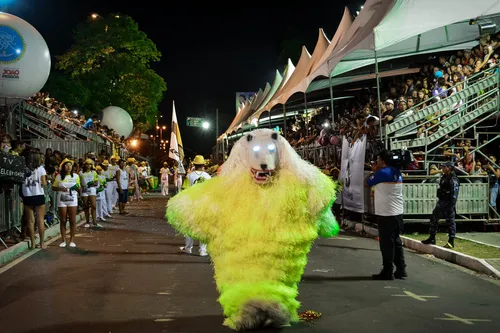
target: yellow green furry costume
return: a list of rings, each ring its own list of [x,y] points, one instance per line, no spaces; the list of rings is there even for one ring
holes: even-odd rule
[[[221,175],[183,191],[169,201],[166,214],[169,223],[181,234],[192,237],[206,243],[215,269],[215,279],[220,295],[219,301],[226,317],[225,325],[236,330],[252,329],[267,326],[280,326],[299,321],[297,311],[300,304],[296,299],[300,280],[307,262],[307,256],[314,240],[319,236],[328,237],[338,234],[339,227],[331,211],[331,207],[336,197],[337,185],[316,168],[301,160],[297,169],[290,168],[297,156],[286,156],[287,153],[297,155],[280,136],[280,145],[288,145],[280,153],[280,162],[272,181],[265,185],[257,185],[249,175],[247,165],[236,165],[245,158],[228,160],[229,170],[224,166]],[[305,178],[297,174],[298,170],[307,171],[309,176]]]

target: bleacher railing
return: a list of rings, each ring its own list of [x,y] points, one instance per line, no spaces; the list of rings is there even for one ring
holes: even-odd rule
[[[464,82],[458,84],[442,92],[442,94],[448,94],[455,89],[457,89],[457,85],[463,86],[468,83],[461,91],[454,93],[447,97],[430,105],[436,97],[432,97],[427,100],[422,102],[414,107],[415,108],[420,107],[427,103],[427,107],[423,108],[407,117],[397,117],[392,123],[385,126],[386,140],[388,135],[397,132],[404,133],[404,129],[412,130],[417,122],[427,117],[438,113],[444,109],[448,109],[472,96],[476,95],[482,91],[492,87],[496,87],[498,83],[498,73],[495,68],[493,69],[488,69],[482,72],[477,73],[469,78]]]

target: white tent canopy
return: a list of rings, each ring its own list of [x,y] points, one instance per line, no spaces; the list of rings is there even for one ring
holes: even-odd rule
[[[275,78],[272,85],[267,82],[264,92],[255,97],[252,103],[249,108],[248,108],[243,112],[240,110],[226,131],[226,133],[230,133],[240,127],[254,111],[259,109],[259,108],[263,103],[268,101],[277,90],[282,80],[282,77],[277,69],[276,69]]]
[[[272,108],[273,104],[284,104],[289,98],[289,97],[298,92],[304,93],[308,87],[302,83],[306,81],[304,80],[310,72],[312,67],[319,61],[325,52],[330,43],[323,30],[324,29],[319,29],[319,33],[317,42],[312,55],[306,65],[306,63],[301,66],[300,60],[293,75],[287,83],[283,89],[280,94],[275,100],[271,102],[268,109]]]
[[[475,25],[469,25],[468,20],[483,16],[500,13],[500,0],[483,0],[477,1],[471,6],[470,1],[460,0],[446,1],[424,0],[368,0],[349,30],[345,44],[341,45],[334,53],[329,56],[326,64],[330,75],[335,76],[365,65],[367,60],[372,59],[372,65],[375,61],[375,50],[379,58],[394,58],[426,52],[440,52],[444,49],[452,46],[474,41],[479,37],[479,28]],[[442,15],[443,12],[448,12],[451,5],[454,11],[449,15]]]
[[[288,63],[286,67],[284,72],[283,77],[279,85],[275,91],[271,96],[271,93],[267,99],[261,105],[259,109],[249,118],[249,122],[256,118],[257,119],[259,118],[260,114],[267,110],[263,109],[267,104],[278,93],[286,83],[289,79],[295,70],[295,67],[292,62],[291,59],[288,59]]]
[[[310,66],[311,59],[311,55],[305,46],[303,45],[301,55],[293,73],[284,85],[277,91],[275,95],[276,97],[271,100],[263,109],[269,111],[274,105],[279,104],[279,99],[282,94],[287,92],[288,87],[292,87],[301,81],[306,76]]]

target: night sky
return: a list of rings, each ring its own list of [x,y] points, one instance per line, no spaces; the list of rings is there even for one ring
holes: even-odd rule
[[[72,43],[72,32],[77,23],[84,21],[93,12],[103,15],[116,12],[129,15],[138,22],[139,26],[156,44],[162,55],[161,61],[153,67],[167,82],[167,91],[160,107],[163,124],[170,125],[172,101],[175,100],[184,146],[189,149],[207,155],[214,144],[216,135],[214,126],[208,134],[201,129],[184,126],[186,116],[205,117],[213,124],[215,120],[215,108],[219,109],[219,134],[226,130],[235,116],[235,93],[257,91],[273,80],[276,68],[282,72],[286,59],[283,55],[284,46],[288,57],[296,62],[301,45],[305,45],[312,55],[319,28],[324,28],[327,38],[331,39],[341,18],[344,6],[348,5],[353,13],[363,4],[364,0],[310,1],[285,2],[273,4],[276,8],[252,7],[251,2],[227,2],[231,7],[206,2],[194,3],[184,6],[177,1],[130,1],[127,5],[124,1],[68,0],[0,0],[0,4],[7,1],[12,4],[1,6],[3,11],[19,16],[32,24],[44,37],[53,56],[64,53]]]

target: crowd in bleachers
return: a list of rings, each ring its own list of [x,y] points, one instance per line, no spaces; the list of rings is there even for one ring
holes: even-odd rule
[[[491,67],[494,72],[499,61],[500,49],[500,35],[482,37],[479,45],[470,50],[466,50],[435,56],[430,56],[426,62],[418,65],[420,69],[418,73],[382,79],[381,98],[383,102],[379,102],[376,97],[377,93],[375,89],[361,89],[353,98],[336,101],[335,114],[336,118],[333,123],[330,107],[326,106],[316,110],[310,110],[308,115],[303,114],[288,122],[286,131],[288,140],[294,148],[310,148],[335,145],[340,150],[340,136],[346,136],[350,142],[356,141],[361,135],[366,134],[372,144],[369,148],[367,162],[374,159],[370,155],[375,152],[380,144],[378,138],[379,124],[386,125],[401,117],[405,117],[462,90],[465,83],[475,74]],[[472,147],[471,142],[463,137],[440,147],[440,154],[446,160],[453,159],[459,169],[468,164],[466,172],[470,172],[473,161],[465,151]],[[460,101],[448,109],[429,116],[417,124],[411,135],[421,137],[430,135],[436,131],[444,124],[442,121],[464,108],[464,101]],[[322,157],[315,161],[318,166],[340,167],[340,152],[330,156],[330,161]],[[414,154],[415,162],[409,168],[424,171],[425,166],[422,162],[422,152],[417,150]],[[474,154],[480,164],[487,165],[487,161]],[[487,146],[481,149],[487,154]],[[449,135],[441,140],[446,141]],[[381,116],[379,121],[379,107]]]
[[[90,118],[86,119],[84,115],[75,110],[71,111],[66,107],[64,103],[59,102],[54,98],[50,97],[50,93],[39,92],[26,102],[29,104],[45,110],[50,114],[59,116],[64,121],[86,129],[115,144],[124,145],[125,138],[112,129],[105,125],[101,126],[96,115],[92,115]],[[53,123],[49,126],[55,135],[64,139],[71,139],[74,137],[74,133],[66,132],[59,124]]]

